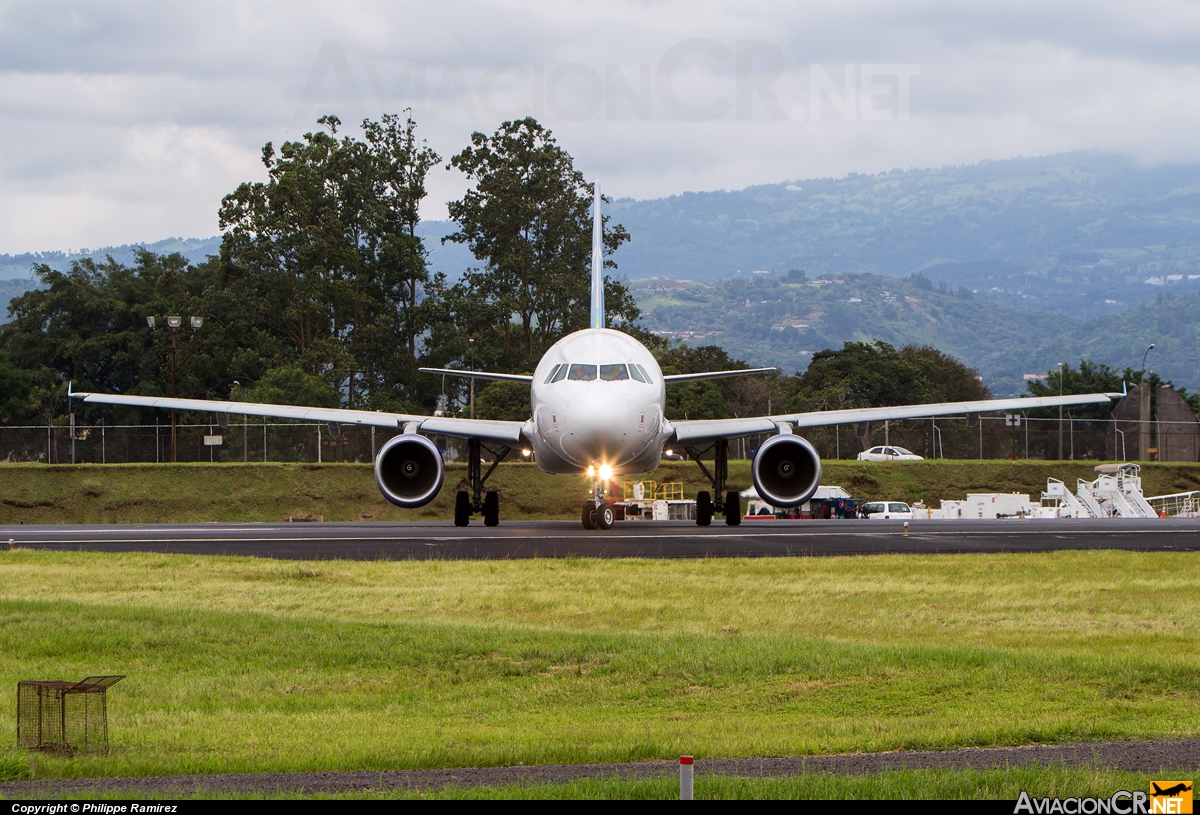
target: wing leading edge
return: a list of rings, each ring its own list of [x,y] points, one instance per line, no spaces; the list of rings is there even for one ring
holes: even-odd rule
[[[1049,407],[1107,403],[1123,394],[1098,393],[1047,397],[1015,398],[874,408],[821,411],[739,419],[695,420],[670,422],[676,445],[717,438],[729,438],[764,433],[773,433],[781,423],[797,429],[801,428],[865,422],[935,417],[950,415],[1022,410]]]
[[[521,445],[524,422],[483,420],[428,416],[371,411],[278,405],[273,404],[77,392],[71,392],[70,398],[78,398],[87,403],[195,411],[333,423],[391,428],[401,428],[415,424],[417,430],[460,438],[473,438],[513,446]]]

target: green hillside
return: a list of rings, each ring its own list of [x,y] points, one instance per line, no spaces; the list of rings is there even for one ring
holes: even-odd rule
[[[1162,277],[1162,285],[1200,291],[1200,166],[1144,168],[1116,156],[1082,152],[951,167],[899,170],[873,175],[851,174],[841,179],[812,179],[726,191],[691,193],[655,200],[615,202],[611,214],[629,230],[634,240],[617,257],[621,272],[633,278],[656,276],[711,281],[763,270],[805,270],[811,276],[871,273],[899,277],[923,270],[932,279],[969,287],[1007,304],[1087,316],[1114,314],[1153,297],[1159,289],[1146,281]]]
[[[755,365],[779,365],[788,373],[805,368],[813,352],[854,340],[882,340],[897,346],[912,343],[931,345],[977,369],[996,395],[1025,393],[1023,374],[1044,372],[1060,361],[1074,363],[1083,357],[1118,368],[1138,368],[1148,343],[1157,343],[1146,365],[1181,386],[1195,388],[1200,382],[1199,358],[1200,296],[1165,297],[1115,316],[1090,320],[1044,311],[1020,309],[994,301],[964,287],[953,289],[940,282],[935,284],[919,274],[903,280],[877,275],[849,275],[818,277],[781,274],[758,274],[711,283],[671,280],[635,280],[630,287],[644,312],[643,325],[655,332],[696,345],[714,344]]]

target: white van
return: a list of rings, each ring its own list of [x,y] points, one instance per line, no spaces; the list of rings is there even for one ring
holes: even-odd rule
[[[869,519],[882,519],[913,520],[913,513],[911,507],[905,502],[870,502],[863,505],[860,512]]]

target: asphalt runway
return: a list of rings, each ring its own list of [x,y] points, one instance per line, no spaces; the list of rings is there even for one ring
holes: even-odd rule
[[[19,548],[50,550],[254,556],[298,560],[506,559],[580,557],[639,558],[766,557],[895,554],[1035,552],[1082,549],[1114,549],[1148,551],[1195,551],[1200,548],[1200,519],[1099,519],[912,521],[906,538],[902,522],[869,520],[791,521],[757,521],[730,528],[721,523],[705,528],[682,522],[622,521],[609,531],[586,531],[575,521],[512,521],[490,529],[480,524],[458,529],[449,522],[385,523],[378,522],[154,525],[0,526],[0,549],[10,537]]]

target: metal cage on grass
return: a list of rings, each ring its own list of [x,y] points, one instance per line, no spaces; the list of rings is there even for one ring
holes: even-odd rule
[[[125,676],[90,676],[78,682],[60,681],[22,681],[18,683],[17,741],[20,748],[70,753],[89,752],[108,752],[108,736],[106,690]]]

